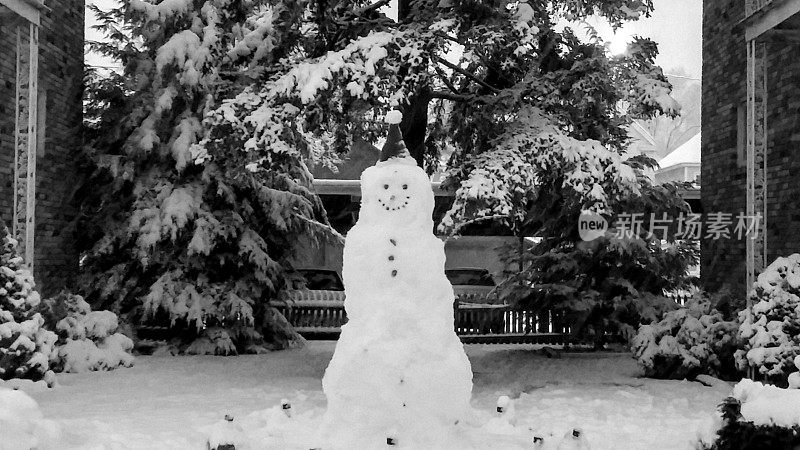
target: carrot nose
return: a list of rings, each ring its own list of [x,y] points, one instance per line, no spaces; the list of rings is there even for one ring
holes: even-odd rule
[[[393,201],[394,201],[396,197],[397,196],[393,195],[391,197],[390,195],[390,200]]]

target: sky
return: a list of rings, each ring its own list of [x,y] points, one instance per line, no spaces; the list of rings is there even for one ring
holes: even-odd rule
[[[98,23],[95,16],[88,8],[85,12],[85,40],[90,41],[102,41],[106,38],[102,34],[91,28]],[[111,67],[120,67],[120,64],[110,59],[94,53],[87,53],[85,56],[85,64],[90,66]],[[97,6],[102,10],[113,8],[119,3],[115,0],[86,0],[87,5],[92,4]]]
[[[700,79],[702,70],[702,0],[654,0],[655,9],[650,18],[643,19],[628,24],[618,31],[618,38],[624,39],[632,34],[650,38],[659,44],[659,54],[656,61],[664,70],[666,74],[683,71],[691,78]],[[609,25],[597,22],[593,23],[605,41],[613,41],[614,34]]]
[[[651,17],[627,24],[615,34],[608,25],[600,20],[589,21],[598,31],[604,40],[612,42],[614,48],[624,46],[624,42],[632,35],[639,35],[650,38],[659,44],[660,53],[656,61],[668,74],[673,73],[685,74],[689,77],[699,79],[701,75],[702,44],[701,40],[702,18],[702,0],[654,0],[655,9]],[[86,24],[86,40],[103,40],[102,36],[90,28],[96,23],[92,14],[87,11]],[[114,62],[90,53],[86,58],[88,65],[115,66]],[[87,3],[92,3],[104,8],[115,5],[115,0],[88,0]]]

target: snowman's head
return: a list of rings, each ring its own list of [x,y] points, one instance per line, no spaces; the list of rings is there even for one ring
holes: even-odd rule
[[[362,195],[359,222],[371,224],[392,224],[397,227],[408,228],[416,227],[429,230],[433,228],[432,216],[434,204],[434,198],[429,179],[423,170],[417,166],[414,158],[392,158],[368,168],[362,173],[361,184]]]

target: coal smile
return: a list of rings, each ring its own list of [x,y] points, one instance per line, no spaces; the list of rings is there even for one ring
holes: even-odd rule
[[[381,199],[379,198],[378,197],[378,202],[385,210],[390,211],[396,211],[402,209],[404,209],[408,204],[408,199],[410,199],[410,196],[407,196],[405,202],[395,207],[391,207]]]

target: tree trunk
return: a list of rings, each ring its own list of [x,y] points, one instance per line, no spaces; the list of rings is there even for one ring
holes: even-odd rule
[[[425,141],[427,130],[428,108],[431,99],[427,89],[423,89],[408,98],[408,104],[403,107],[403,119],[400,125],[406,147],[413,158],[417,161],[417,165],[425,170],[424,157],[426,152]],[[412,9],[411,0],[398,0],[398,22],[405,22],[408,18]]]
[[[409,98],[409,104],[405,106],[403,113],[403,119],[400,125],[406,147],[413,158],[417,161],[417,165],[424,169],[424,158],[426,151],[425,141],[427,130],[428,106],[431,98],[425,90],[414,95]]]
[[[604,349],[605,343],[605,337],[606,325],[602,317],[597,323],[595,329],[595,337],[593,349],[595,351],[599,351]]]
[[[408,16],[410,12],[411,8],[411,0],[398,0],[398,22],[403,22]]]

